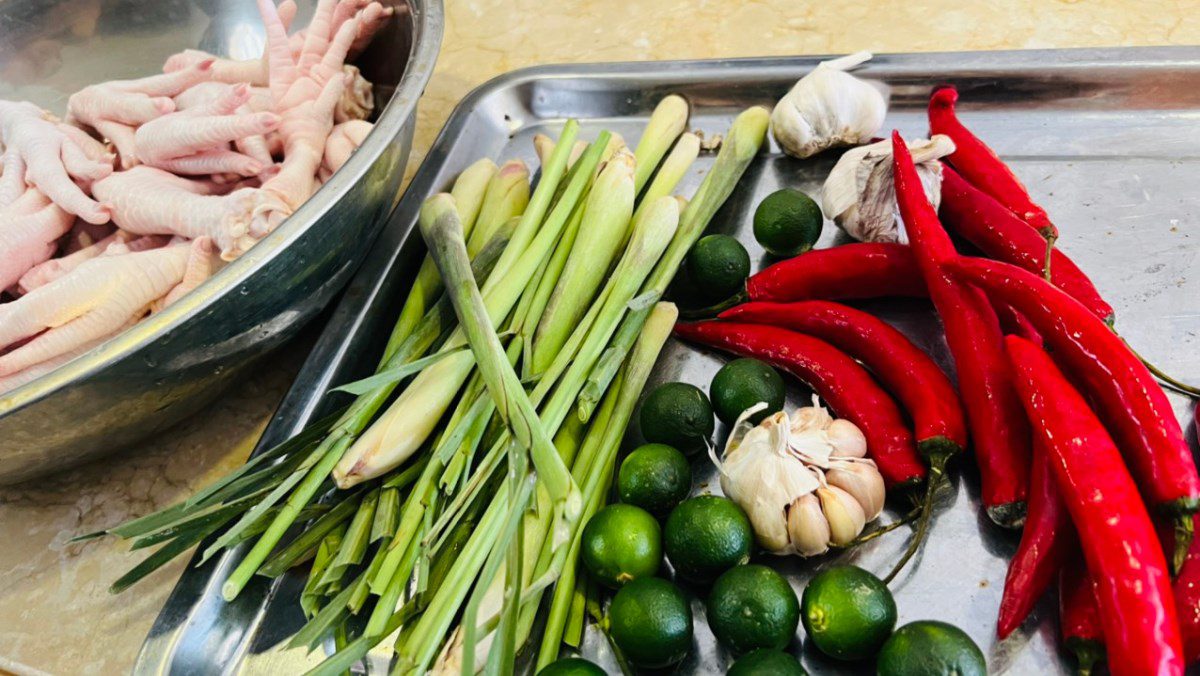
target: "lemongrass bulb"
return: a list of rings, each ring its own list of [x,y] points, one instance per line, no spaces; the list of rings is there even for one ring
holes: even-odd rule
[[[839,488],[851,495],[861,508],[867,522],[874,520],[882,512],[886,494],[883,478],[873,463],[869,461],[859,462],[842,461],[835,462],[825,475],[829,485]]]
[[[845,57],[821,63],[797,82],[775,107],[771,115],[772,132],[785,153],[803,159],[833,147],[860,144],[873,137],[882,126],[888,108],[882,85],[858,79],[845,71],[871,59],[870,52],[860,52]]]
[[[841,457],[864,458],[867,452],[867,441],[861,430],[853,423],[844,419],[835,419],[825,430],[826,437],[834,449],[833,455]]]
[[[820,500],[813,494],[809,493],[801,496],[793,501],[787,513],[787,526],[793,548],[799,555],[807,557],[822,554],[828,551],[831,534],[830,526],[822,510]]]
[[[830,485],[816,490],[816,495],[820,501],[821,507],[829,526],[831,544],[842,546],[850,544],[862,531],[865,526],[866,518],[863,508],[853,496],[840,488]]]

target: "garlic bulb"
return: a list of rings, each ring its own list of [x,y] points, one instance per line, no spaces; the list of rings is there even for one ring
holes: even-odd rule
[[[822,189],[821,210],[849,235],[859,241],[908,243],[896,203],[892,167],[892,141],[886,140],[869,145],[852,149],[843,154],[828,176]],[[946,135],[935,135],[930,139],[917,139],[907,142],[926,194],[936,210],[940,202],[940,190],[942,175],[942,166],[939,160],[955,151],[954,143]]]
[[[873,461],[864,458],[866,447],[862,433],[849,421],[835,419],[814,401],[814,405],[796,410],[792,415],[782,411],[769,416],[756,426],[748,420],[766,405],[762,403],[744,412],[734,425],[721,459],[713,458],[719,469],[722,491],[747,512],[760,545],[773,553],[812,556],[826,552],[831,545],[846,545],[859,535],[866,524],[881,513],[885,496],[884,482]]]
[[[775,107],[771,116],[771,127],[775,138],[785,153],[803,159],[832,147],[857,145],[871,139],[882,126],[887,109],[887,90],[884,85],[859,79],[844,71],[868,61],[872,55],[868,52],[861,52],[822,63],[797,82]]]

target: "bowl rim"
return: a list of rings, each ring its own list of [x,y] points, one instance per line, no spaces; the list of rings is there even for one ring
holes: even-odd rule
[[[0,395],[0,418],[36,402],[73,383],[93,374],[147,346],[204,311],[212,302],[230,292],[279,255],[317,223],[320,217],[355,185],[415,115],[415,108],[433,72],[443,37],[444,17],[441,0],[402,0],[411,10],[412,40],[407,63],[393,94],[383,108],[373,128],[359,148],[340,169],[274,231],[194,290],[163,310],[118,333],[85,353],[26,383]]]

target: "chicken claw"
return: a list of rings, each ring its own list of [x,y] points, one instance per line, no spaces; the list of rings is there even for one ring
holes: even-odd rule
[[[183,178],[162,170],[146,166],[139,166],[126,171],[118,172],[94,185],[95,194],[113,205],[113,220],[124,230],[138,234],[176,235],[191,239],[208,236],[217,244],[223,258],[230,261],[258,241],[249,234],[249,218],[256,196],[260,189],[242,188],[225,195],[209,195],[210,186]]]
[[[0,349],[29,338],[26,343],[0,356],[0,377],[9,376],[40,363],[61,357],[111,334],[144,315],[153,302],[167,295],[184,277],[191,251],[191,244],[181,243],[147,251],[99,256],[83,263],[71,273],[33,291],[10,303],[0,305]]]
[[[68,98],[69,119],[90,127],[102,134],[116,146],[123,167],[128,168],[138,163],[133,129],[175,110],[174,96],[195,85],[211,78],[212,60],[203,60],[187,68],[174,72],[134,80],[112,81],[88,86]]]
[[[112,164],[97,157],[95,149],[76,136],[67,126],[52,120],[39,108],[31,103],[0,101],[0,140],[5,148],[2,161],[3,173],[0,177],[0,207],[12,202],[25,192],[26,184],[35,186],[59,207],[92,223],[106,223],[110,216],[108,207],[88,197],[73,179],[87,183],[112,173]]]
[[[0,289],[6,289],[17,283],[29,270],[51,258],[57,249],[58,239],[70,230],[74,220],[74,216],[57,206],[35,188],[29,188],[24,195],[4,209],[0,209]]]
[[[261,160],[229,149],[229,144],[251,137],[260,137],[279,126],[279,116],[269,112],[254,113],[245,108],[250,96],[248,85],[239,85],[229,89],[210,102],[164,115],[139,127],[134,135],[138,159],[144,164],[183,174],[195,175],[233,173],[251,177],[266,168]]]

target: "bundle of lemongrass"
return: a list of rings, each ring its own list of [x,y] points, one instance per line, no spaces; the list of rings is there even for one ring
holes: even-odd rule
[[[660,102],[632,153],[617,136],[603,132],[590,144],[580,142],[578,123],[567,121],[557,142],[541,137],[536,144],[544,162],[533,194],[524,163],[481,160],[460,174],[450,193],[428,198],[418,219],[429,249],[374,376],[337,388],[356,397],[350,405],[179,504],[107,531],[134,540],[133,548],[165,545],[113,585],[119,591],[211,535],[203,560],[241,543],[255,542],[221,588],[233,600],[255,574],[276,577],[296,564],[311,563],[300,605],[310,619],[289,644],[312,649],[331,637],[337,649],[313,673],[340,674],[384,641],[396,653],[394,673],[511,671],[517,651],[528,642],[543,593],[553,587],[538,663],[553,661],[563,642],[578,645],[589,597],[587,581],[575,579],[581,526],[607,499],[618,449],[636,401],[677,316],[673,305],[659,301],[685,256],[733,189],[765,138],[768,111],[754,107],[737,116],[710,170],[690,201],[671,195],[699,153],[699,139],[686,131],[688,107],[674,95]],[[298,524],[300,532],[285,544],[282,539]]]

